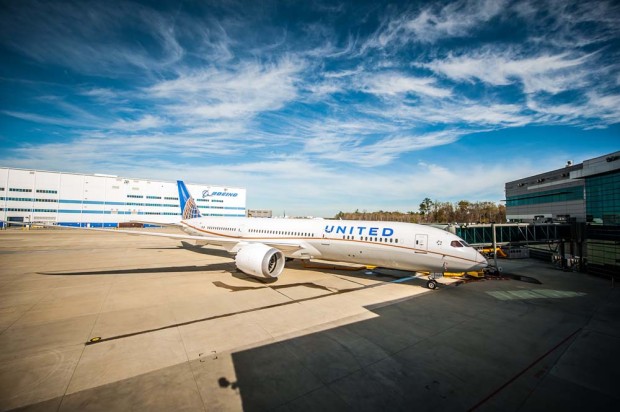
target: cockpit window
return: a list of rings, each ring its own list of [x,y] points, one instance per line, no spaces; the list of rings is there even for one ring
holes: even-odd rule
[[[459,242],[465,247],[471,247],[468,243],[462,240]]]
[[[463,247],[462,243],[456,240],[452,240],[454,241],[451,241],[451,246],[454,247]]]

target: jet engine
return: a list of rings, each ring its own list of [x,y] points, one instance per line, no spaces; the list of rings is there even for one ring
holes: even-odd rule
[[[235,260],[237,268],[246,274],[258,277],[269,278],[277,278],[281,273],[284,267],[285,261],[283,253],[277,249],[261,243],[254,243],[243,246],[237,253]]]

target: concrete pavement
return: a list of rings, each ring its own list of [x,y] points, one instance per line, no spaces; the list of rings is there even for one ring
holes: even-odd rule
[[[174,240],[65,230],[0,231],[0,410],[203,410],[380,410],[574,410],[581,409],[616,410],[619,398],[613,387],[619,381],[620,295],[607,280],[553,269],[550,265],[530,260],[500,261],[506,272],[537,278],[541,284],[509,280],[487,280],[442,287],[437,291],[428,291],[422,279],[393,284],[392,278],[367,276],[363,271],[305,268],[293,261],[276,283],[264,284],[236,271],[233,260],[221,249],[199,254],[183,248]]]

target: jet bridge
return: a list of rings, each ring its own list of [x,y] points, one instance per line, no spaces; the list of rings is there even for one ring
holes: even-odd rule
[[[557,253],[561,262],[562,269],[568,267],[566,255],[578,256],[578,267],[582,268],[583,245],[585,241],[584,232],[585,234],[584,224],[578,223],[507,223],[505,224],[481,224],[453,226],[447,228],[473,246],[479,249],[484,248],[491,248],[495,251],[498,246],[511,246],[509,247],[544,245],[557,245]],[[530,248],[530,252],[540,253],[542,249]],[[544,256],[537,256],[548,258],[550,254],[545,252]]]
[[[508,245],[517,246],[521,245],[542,244],[559,242],[563,239],[567,240],[572,238],[571,224],[565,224],[549,223],[541,224],[508,223],[504,224],[479,224],[458,226],[454,227],[456,235],[460,237],[474,247],[493,247],[495,231],[495,245]]]

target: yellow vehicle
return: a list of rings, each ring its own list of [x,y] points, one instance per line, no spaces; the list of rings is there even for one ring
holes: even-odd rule
[[[484,255],[484,256],[488,258],[493,256],[493,248],[491,247],[489,248],[484,248],[479,251]],[[497,247],[496,250],[497,256],[502,258],[506,258],[509,256],[499,247]]]

